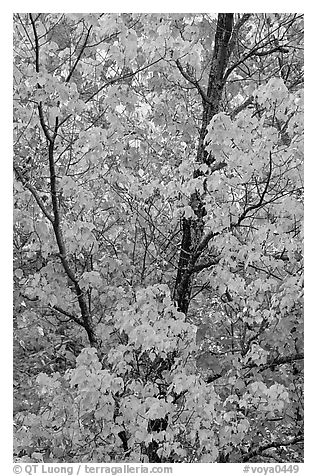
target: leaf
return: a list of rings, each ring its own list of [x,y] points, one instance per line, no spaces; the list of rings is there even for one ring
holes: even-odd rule
[[[19,279],[22,279],[24,274],[23,275],[23,270],[21,269],[16,269],[14,272],[15,276]]]

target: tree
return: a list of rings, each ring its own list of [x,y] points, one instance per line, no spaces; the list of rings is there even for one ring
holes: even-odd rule
[[[302,245],[303,198],[302,168],[303,156],[303,17],[296,14],[33,14],[14,15],[14,85],[15,261],[15,457],[21,461],[103,461],[186,462],[301,461],[303,436],[303,384]]]

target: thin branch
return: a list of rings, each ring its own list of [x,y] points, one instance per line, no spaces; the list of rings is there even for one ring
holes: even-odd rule
[[[245,454],[242,459],[242,462],[246,462],[250,460],[252,458],[259,455],[264,451],[271,448],[278,448],[288,446],[299,443],[304,441],[304,435],[302,434],[285,441],[278,441],[265,444],[261,445]]]
[[[47,210],[42,199],[40,197],[38,193],[35,189],[27,180],[20,171],[17,166],[14,166],[14,170],[18,179],[24,186],[26,188],[30,191],[40,208],[46,218],[47,218],[52,224],[54,220],[53,218]]]
[[[87,45],[88,40],[90,33],[92,29],[92,25],[91,25],[88,30],[87,34],[81,49],[74,64],[69,73],[67,77],[65,82],[68,83],[70,80],[74,71],[75,71],[76,67],[79,62],[82,55]]]
[[[228,165],[227,164],[225,161],[223,161],[219,162],[214,164],[215,165],[209,166],[208,172],[211,176],[211,174],[224,168]]]
[[[35,21],[32,16],[32,14],[29,14],[32,26],[34,36],[35,44],[35,65],[36,73],[40,73],[40,65],[39,60],[40,52],[39,41],[35,23]],[[44,117],[43,111],[42,102],[39,102],[38,105],[39,117],[41,126],[45,136],[49,143],[51,143],[52,139],[49,133],[48,128],[45,122]],[[37,88],[41,90],[41,85],[37,82]]]
[[[203,263],[198,264],[194,266],[189,270],[193,273],[196,273],[204,269],[209,268],[212,266],[214,266],[219,263],[220,259],[220,257],[216,257],[218,258],[214,258],[204,263]]]
[[[164,58],[160,58],[142,67],[135,71],[130,72],[126,74],[110,79],[107,81],[101,86],[92,94],[88,98],[84,100],[85,104],[86,104],[90,101],[103,90],[108,86],[112,85],[116,83],[130,78],[150,67],[156,64],[162,60]],[[69,119],[71,118],[73,114],[69,114],[69,115],[59,122],[59,128]]]
[[[289,51],[289,50],[281,46],[277,46],[269,50],[262,52],[255,53],[254,56],[263,57],[261,56],[266,56],[275,52],[288,53]]]
[[[85,328],[84,323],[81,319],[65,310],[59,307],[60,306],[52,305],[54,306],[50,306],[50,307],[63,315],[64,315],[81,326]]]
[[[40,123],[45,136],[49,143],[53,142],[52,141],[52,139],[48,131],[48,128],[45,122],[44,117],[42,103],[41,101],[38,105],[38,108]]]
[[[35,52],[36,60],[35,58],[36,72],[38,73],[40,72],[39,57],[39,41],[36,28],[35,22],[31,13],[29,15],[31,22],[34,36],[35,44]]]
[[[45,215],[52,223],[56,241],[59,251],[59,256],[65,272],[67,276],[73,284],[81,312],[84,327],[87,333],[91,345],[99,347],[94,332],[92,321],[83,292],[76,277],[69,264],[67,257],[67,253],[60,222],[60,217],[59,206],[57,196],[57,183],[54,156],[55,140],[57,136],[58,129],[61,124],[56,117],[53,134],[51,137],[44,119],[42,104],[41,101],[38,105],[39,118],[41,126],[48,143],[48,155],[50,178],[50,193],[52,202],[53,216],[49,218],[48,212],[44,212],[45,208],[39,199],[29,187],[41,209]],[[35,52],[36,58],[35,60],[36,72],[40,73],[39,52],[39,41],[35,23],[31,13],[30,18],[32,25],[35,42]],[[75,68],[81,56],[83,48],[76,61]],[[73,67],[69,75],[69,80],[74,70]],[[89,29],[86,39],[87,41],[90,31]],[[41,89],[40,83],[36,86]]]
[[[104,88],[117,82],[120,81],[130,78],[150,67],[156,64],[162,60],[163,59],[161,56],[160,58],[142,67],[137,70],[109,80],[107,81],[96,91],[86,100],[83,102],[87,103],[103,90]]]
[[[241,58],[228,68],[225,73],[224,76],[223,80],[226,81],[233,70],[243,63],[248,59],[254,56],[266,56],[278,51],[283,53],[288,51],[284,48],[285,47],[279,45],[275,47],[265,51],[259,51],[260,49],[265,48],[265,47],[270,45],[272,43],[269,41],[263,45],[259,45],[255,47]]]
[[[84,327],[84,323],[81,319],[69,312],[56,305],[49,305],[48,307],[64,315],[75,322],[83,327]],[[40,299],[38,296],[34,297],[32,297],[25,295],[21,293],[21,295],[23,299],[27,299],[29,301],[35,302],[39,302],[40,304]]]
[[[215,232],[211,231],[204,236],[201,241],[197,247],[195,251],[195,257],[196,259],[200,256],[203,251],[207,246],[210,240],[214,238],[216,236],[220,234],[220,232]]]
[[[297,354],[293,354],[276,358],[271,359],[265,364],[264,364],[257,366],[256,364],[252,363],[247,366],[249,369],[257,367],[257,370],[262,371],[282,365],[291,363],[300,360],[304,360],[304,353],[295,353]]]
[[[181,64],[178,58],[176,61],[176,64],[179,70],[183,77],[197,89],[202,98],[204,102],[211,104],[211,102],[197,80],[189,75],[184,69]]]
[[[252,104],[254,99],[253,96],[250,96],[241,104],[234,109],[230,114],[231,119],[233,119],[241,112],[250,105]]]
[[[241,18],[238,20],[233,29],[232,35],[228,46],[229,55],[232,53],[238,34],[243,25],[248,21],[252,14],[248,13],[244,13]]]
[[[249,96],[245,101],[234,109],[230,114],[231,119],[233,119],[241,112],[250,105],[254,104],[254,98],[253,96]],[[300,78],[290,85],[288,87],[289,91],[292,91],[296,85],[297,86],[302,80],[303,78],[303,74]]]
[[[255,363],[252,363],[244,366],[243,369],[248,370],[254,368],[256,368],[259,372],[282,365],[289,364],[296,361],[304,359],[304,353],[297,353],[289,355],[271,359],[265,364],[257,366]],[[209,384],[218,379],[225,376],[226,371],[221,371],[220,373],[214,374],[207,376],[205,381]]]
[[[240,224],[247,216],[250,211],[258,209],[261,207],[264,201],[264,198],[267,192],[270,181],[272,174],[272,155],[270,151],[269,156],[270,156],[269,165],[269,170],[268,175],[264,189],[258,202],[258,203],[251,205],[245,209],[241,215],[236,223],[232,225],[232,227],[236,227],[240,225]]]

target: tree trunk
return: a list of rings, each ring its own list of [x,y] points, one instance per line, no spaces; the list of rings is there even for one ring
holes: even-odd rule
[[[225,83],[224,79],[224,75],[228,62],[231,50],[230,40],[233,32],[233,13],[218,14],[217,25],[211,67],[209,73],[207,91],[203,96],[203,104],[202,120],[199,137],[197,151],[197,162],[201,163],[205,163],[210,166],[212,162],[209,157],[205,149],[205,145],[204,141],[207,133],[207,127],[213,116],[219,112],[221,98]],[[204,230],[204,225],[203,218],[206,213],[204,208],[204,204],[202,199],[198,192],[192,194],[190,204],[195,214],[195,218],[184,218],[182,222],[182,240],[175,286],[174,299],[180,311],[187,314],[190,301],[193,273],[193,267],[198,257],[196,252],[197,248],[201,242]],[[202,173],[197,169],[194,173],[195,178],[199,177]]]

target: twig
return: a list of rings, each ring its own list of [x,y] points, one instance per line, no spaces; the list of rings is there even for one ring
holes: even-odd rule
[[[181,64],[178,58],[176,61],[176,64],[179,70],[183,77],[195,87],[198,91],[202,98],[204,102],[211,104],[211,102],[197,80],[189,75],[184,69]]]

